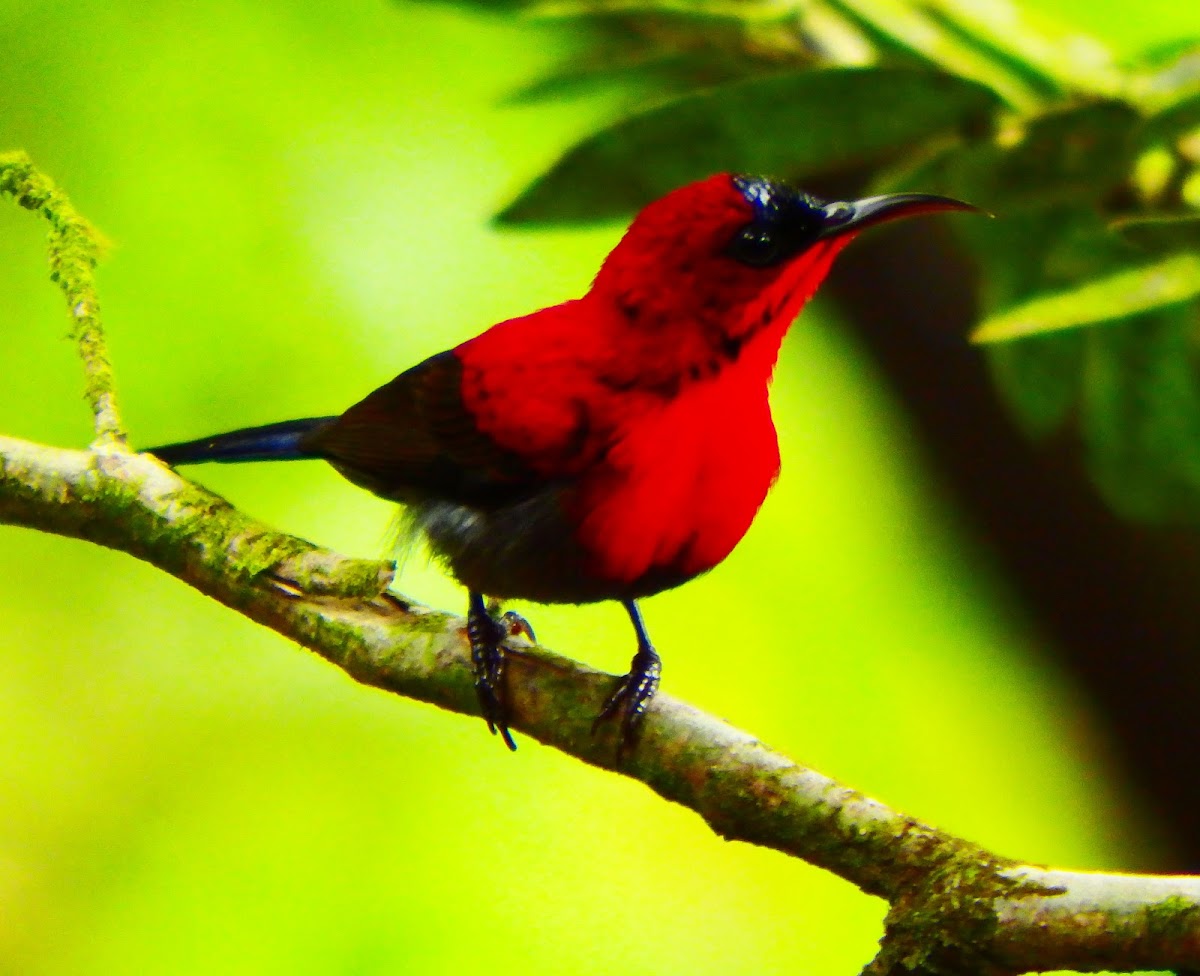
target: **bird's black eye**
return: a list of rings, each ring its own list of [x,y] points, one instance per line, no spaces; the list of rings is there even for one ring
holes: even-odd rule
[[[748,266],[763,268],[785,261],[816,241],[826,227],[826,207],[823,201],[785,183],[757,177],[735,176],[732,182],[752,209],[753,219],[740,228],[726,247],[726,255]]]
[[[753,267],[766,267],[780,260],[784,255],[777,234],[757,221],[741,229],[732,239],[726,249],[726,254],[735,260]]]

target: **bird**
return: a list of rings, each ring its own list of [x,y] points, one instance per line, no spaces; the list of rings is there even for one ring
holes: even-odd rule
[[[646,711],[660,684],[662,661],[651,641],[637,601],[705,574],[725,559],[747,531],[780,472],[780,456],[767,393],[783,338],[844,247],[863,229],[887,221],[940,211],[982,211],[964,201],[923,193],[900,193],[829,202],[781,179],[725,172],[679,187],[643,207],[605,259],[586,294],[500,323],[407,369],[340,414],[275,423],[148,449],[166,464],[324,459],[352,483],[402,506],[409,524],[467,593],[466,628],[479,707],[491,731],[514,750],[503,643],[518,630],[533,635],[524,617],[498,613],[499,601],[578,604],[617,600],[632,622],[637,646],[628,673],[616,683],[592,726],[618,719],[617,761],[634,749]]]

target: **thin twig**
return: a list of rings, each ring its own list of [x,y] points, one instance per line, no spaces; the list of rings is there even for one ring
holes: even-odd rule
[[[100,450],[124,450],[126,438],[116,403],[113,374],[102,327],[94,274],[102,249],[100,234],[75,209],[67,197],[50,178],[36,169],[27,155],[20,151],[0,153],[0,195],[10,195],[23,208],[40,213],[50,225],[48,245],[51,279],[57,283],[65,296],[72,323],[72,336],[78,344],[85,370],[85,393],[95,419],[95,447]]]

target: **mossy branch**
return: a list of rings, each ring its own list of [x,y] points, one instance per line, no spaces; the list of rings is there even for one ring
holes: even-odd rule
[[[1033,969],[1180,969],[1200,967],[1200,877],[1161,877],[1054,871],[1006,859],[891,809],[771,750],[752,737],[663,693],[653,699],[636,753],[618,765],[611,729],[593,736],[591,724],[615,679],[538,647],[522,644],[510,647],[508,676],[513,728],[586,762],[640,780],[665,798],[693,809],[721,836],[771,847],[831,871],[890,904],[885,934],[867,973],[1013,973]],[[91,451],[66,450],[0,436],[0,522],[91,541],[141,558],[237,611],[314,651],[361,682],[464,714],[478,714],[462,619],[390,595],[391,564],[344,557],[263,525],[149,457],[127,451],[117,417],[92,282],[96,236],[49,180],[37,174],[23,155],[0,155],[0,189],[51,219],[51,271],[77,312],[98,438]]]
[[[511,647],[509,677],[514,729],[586,762],[641,780],[665,798],[693,809],[722,837],[756,843],[805,859],[892,903],[886,933],[870,973],[915,971],[944,973],[1017,972],[1032,968],[1124,969],[1185,967],[1200,962],[1200,877],[1163,878],[1051,871],[1003,858],[895,811],[767,748],[754,738],[663,693],[655,697],[636,754],[618,766],[611,734],[591,735],[591,724],[615,679],[538,647],[522,644]],[[361,682],[465,714],[478,714],[462,619],[389,595],[390,565],[346,558],[266,527],[147,456],[58,449],[0,436],[0,522],[89,540],[141,558],[320,655]]]
[[[95,418],[95,448],[109,450],[125,450],[125,433],[117,408],[113,375],[102,326],[94,274],[102,249],[100,234],[75,209],[67,197],[48,176],[38,171],[24,152],[0,152],[0,196],[11,196],[20,207],[40,213],[50,225],[48,245],[51,279],[58,284],[65,297],[72,324],[72,337],[77,341],[85,370],[85,393]]]

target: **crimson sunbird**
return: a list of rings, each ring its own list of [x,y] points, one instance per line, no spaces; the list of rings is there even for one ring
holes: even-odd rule
[[[484,597],[554,603],[622,602],[636,631],[637,651],[595,722],[619,715],[618,758],[633,745],[641,719],[660,682],[661,665],[635,601],[693,579],[722,562],[747,531],[781,467],[767,389],[784,335],[843,247],[865,226],[940,210],[977,210],[962,201],[926,194],[904,193],[827,203],[783,181],[724,173],[681,187],[643,208],[604,262],[585,296],[494,325],[479,335],[410,368],[339,415],[292,420],[151,449],[167,464],[325,459],[354,484],[401,505],[432,551],[468,592],[467,629],[480,708],[489,725],[512,750],[502,644],[523,619],[493,614]]]

